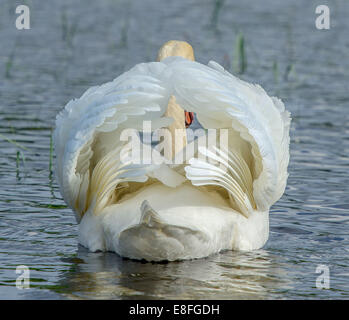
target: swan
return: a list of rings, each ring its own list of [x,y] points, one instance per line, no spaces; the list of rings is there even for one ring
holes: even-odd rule
[[[78,99],[72,99],[57,116],[54,137],[56,160],[55,172],[62,197],[75,214],[79,226],[78,237],[79,243],[91,251],[112,251],[125,258],[150,261],[170,261],[201,258],[226,250],[252,250],[262,248],[269,237],[269,209],[284,193],[288,176],[290,115],[282,101],[275,97],[270,97],[260,86],[245,82],[232,75],[217,63],[212,61],[205,65],[195,61],[192,46],[186,42],[173,40],[164,44],[159,51],[157,61],[138,64],[112,81],[89,89]],[[202,128],[199,137],[190,141],[187,133],[194,114]],[[162,138],[156,146],[144,138],[155,133]],[[145,122],[152,127],[144,130]],[[215,134],[209,139],[210,132]]]

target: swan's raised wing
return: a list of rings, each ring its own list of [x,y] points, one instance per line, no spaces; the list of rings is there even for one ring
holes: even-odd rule
[[[290,117],[281,100],[274,97],[269,97],[260,86],[247,83],[226,72],[221,66],[214,62],[210,62],[208,66],[182,59],[175,59],[171,58],[163,61],[174,69],[173,76],[174,95],[179,104],[185,109],[196,113],[199,121],[204,128],[229,129],[228,150],[220,148],[221,152],[216,152],[214,158],[228,169],[223,172],[219,172],[213,167],[208,168],[207,164],[193,160],[186,169],[187,177],[196,185],[215,184],[228,190],[230,196],[234,198],[237,209],[247,216],[251,210],[265,211],[283,195],[288,175],[287,170],[289,159],[289,137]],[[212,158],[212,150],[201,148],[201,153],[205,153],[208,158]]]
[[[142,129],[143,120],[152,120],[152,129],[168,125],[170,120],[162,117],[165,111],[170,94],[168,87],[167,75],[163,72],[167,66],[161,63],[148,63],[138,65],[111,82],[91,88],[84,93],[81,98],[70,101],[57,117],[54,138],[56,154],[56,174],[62,195],[67,204],[74,210],[78,222],[91,203],[95,201],[101,206],[110,199],[113,188],[122,181],[145,181],[147,178],[145,174],[145,168],[141,166],[132,166],[120,162],[120,152],[122,144],[120,136],[124,128]]]
[[[285,188],[287,176],[289,133],[290,118],[281,101],[275,98],[270,98],[262,88],[244,82],[227,73],[217,64],[211,63],[209,67],[179,58],[169,58],[161,62],[141,64],[136,66],[113,81],[86,91],[80,99],[72,100],[57,117],[54,138],[57,157],[56,162],[56,173],[61,192],[67,204],[74,210],[78,221],[91,205],[99,210],[115,200],[115,190],[125,182],[144,182],[150,177],[161,181],[165,184],[173,187],[183,182],[182,176],[167,166],[137,165],[122,162],[120,156],[126,144],[121,138],[123,130],[130,128],[141,131],[144,120],[152,120],[152,130],[168,126],[171,120],[163,116],[170,96],[174,94],[180,105],[186,110],[196,112],[198,119],[205,128],[228,129],[229,142],[226,148],[215,150],[203,147],[198,151],[209,159],[213,159],[228,170],[221,171],[204,161],[193,160],[186,168],[186,176],[195,185],[216,185],[227,190],[234,207],[247,217],[252,210],[265,211],[280,198]]]

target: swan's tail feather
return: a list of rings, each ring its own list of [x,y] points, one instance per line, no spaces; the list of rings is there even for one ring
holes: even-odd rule
[[[140,209],[142,214],[141,215],[140,224],[142,224],[148,226],[148,227],[161,226],[162,222],[160,217],[156,211],[152,208],[147,200],[143,200],[142,204]]]
[[[161,217],[150,205],[147,200],[144,200],[141,206],[141,217],[139,223],[124,230],[120,233],[118,241],[118,252],[121,256],[137,260],[158,261],[171,261],[192,258],[199,258],[206,254],[201,254],[198,248],[207,246],[209,242],[207,235],[199,230],[193,228],[170,224]]]

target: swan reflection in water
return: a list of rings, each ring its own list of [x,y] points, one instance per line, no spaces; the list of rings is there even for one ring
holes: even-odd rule
[[[63,261],[71,263],[71,269],[62,276],[59,286],[67,298],[74,299],[92,298],[97,299],[268,299],[273,298],[273,293],[279,293],[290,288],[290,282],[279,258],[269,253],[265,250],[258,250],[251,252],[236,252],[228,251],[211,256],[205,259],[166,263],[149,263],[123,259],[114,253],[102,252],[92,253],[79,245],[76,256],[69,258],[62,258]]]

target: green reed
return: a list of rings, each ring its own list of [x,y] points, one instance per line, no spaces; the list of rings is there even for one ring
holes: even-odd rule
[[[53,165],[53,131],[51,127],[50,141],[49,156],[49,175],[51,178],[53,171],[52,169]]]
[[[61,15],[61,19],[62,37],[63,41],[70,47],[74,46],[73,45],[73,40],[76,34],[77,28],[77,21],[76,23],[75,19],[73,23],[69,23],[66,11],[62,11]]]
[[[240,32],[236,38],[235,49],[234,61],[233,65],[234,67],[234,71],[239,74],[243,74],[246,71],[247,67],[247,62],[245,50],[245,40],[243,34]]]
[[[212,29],[216,30],[217,28],[219,16],[222,6],[223,8],[224,2],[226,0],[215,0],[214,3],[214,9],[212,13],[211,19],[211,23],[210,24]]]

